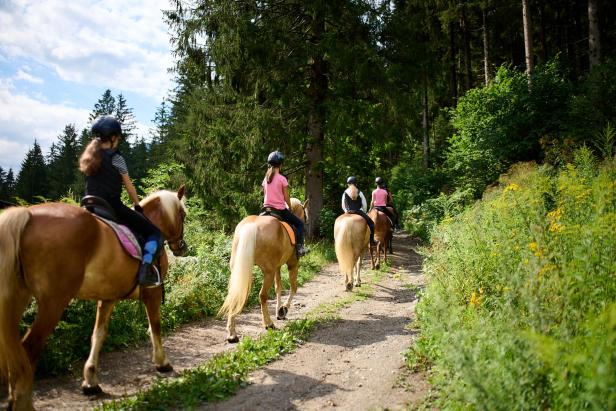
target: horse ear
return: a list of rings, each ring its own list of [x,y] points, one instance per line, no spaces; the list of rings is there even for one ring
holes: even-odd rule
[[[183,183],[178,190],[177,194],[178,198],[178,199],[182,199],[185,193],[185,186]]]
[[[309,201],[309,199],[308,199],[303,203],[302,207],[305,209]]]

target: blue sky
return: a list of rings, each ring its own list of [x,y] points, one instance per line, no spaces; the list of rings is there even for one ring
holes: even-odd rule
[[[134,111],[138,124],[138,133],[148,139],[148,131],[156,109],[173,86],[172,74],[167,71],[173,64],[167,25],[163,21],[162,10],[170,7],[168,0],[107,0],[103,1],[59,0],[0,0],[0,166],[5,170],[12,168],[16,173],[26,153],[37,139],[45,155],[66,124],[73,123],[80,130],[88,125],[88,114],[106,89],[111,89],[114,96],[122,93]]]

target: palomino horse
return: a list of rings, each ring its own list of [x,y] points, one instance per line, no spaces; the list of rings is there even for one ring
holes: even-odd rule
[[[44,348],[45,341],[60,319],[65,308],[72,298],[98,300],[97,313],[90,355],[84,367],[84,380],[82,387],[84,393],[100,392],[97,371],[100,350],[107,333],[109,321],[115,301],[124,298],[138,298],[140,294],[146,308],[153,351],[153,360],[158,371],[173,370],[162,347],[160,313],[162,287],[143,289],[135,286],[139,261],[129,256],[123,249],[111,228],[84,209],[64,203],[50,203],[29,207],[9,208],[0,215],[0,377],[9,381],[9,408],[20,410],[33,408],[32,397],[33,375],[37,358]],[[183,225],[186,209],[181,199],[185,190],[183,185],[177,194],[169,191],[159,191],[145,198],[141,203],[144,213],[161,231],[175,255],[182,255],[187,247],[183,239]],[[32,296],[36,300],[38,308],[36,318],[21,342],[18,324]],[[166,254],[162,251],[160,261],[161,274],[165,275],[168,265]]]
[[[392,224],[386,214],[378,210],[373,208],[368,214],[370,218],[374,221],[375,227],[375,232],[374,236],[377,243],[376,250],[376,265],[372,268],[379,268],[381,260],[381,253],[383,253],[385,263],[389,262],[387,258],[393,236]]]
[[[227,329],[228,333],[227,342],[234,343],[239,341],[235,327],[235,318],[242,311],[251,289],[253,280],[253,265],[259,266],[263,273],[263,283],[259,293],[263,324],[264,328],[275,328],[270,316],[267,304],[268,292],[274,281],[277,296],[276,311],[278,320],[286,318],[292,300],[297,291],[298,259],[295,250],[284,227],[275,217],[251,215],[243,219],[236,227],[233,240],[230,261],[231,275],[229,281],[228,294],[218,314],[228,314]],[[285,304],[281,305],[282,286],[280,268],[286,263],[288,269],[290,282],[290,292]],[[301,219],[305,220],[304,205],[297,198],[291,198],[291,212]]]
[[[359,215],[350,213],[346,213],[339,216],[335,222],[334,229],[335,249],[340,271],[345,276],[344,283],[347,291],[351,291],[353,286],[360,287],[361,283],[360,271],[362,262],[362,257],[367,249],[370,249],[372,263],[374,267],[373,249],[369,247],[370,231],[366,221]]]

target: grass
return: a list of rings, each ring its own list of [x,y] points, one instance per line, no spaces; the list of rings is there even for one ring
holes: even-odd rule
[[[315,329],[338,319],[340,310],[356,302],[369,298],[373,292],[371,283],[366,283],[355,291],[336,301],[322,304],[312,310],[303,318],[289,322],[284,328],[277,330],[270,330],[256,339],[244,337],[235,350],[216,355],[204,364],[190,370],[185,371],[176,379],[157,379],[150,389],[142,391],[134,397],[102,404],[102,410],[134,409],[139,410],[159,410],[173,408],[193,408],[204,402],[221,400],[230,396],[246,383],[249,373],[275,360],[281,356],[292,352],[307,340]],[[373,283],[379,283],[389,267],[384,267],[377,271],[369,271],[365,276]]]

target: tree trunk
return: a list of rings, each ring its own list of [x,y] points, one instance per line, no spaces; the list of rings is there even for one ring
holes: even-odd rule
[[[428,94],[428,86],[426,70],[424,68],[423,72],[422,91],[422,127],[423,139],[422,143],[423,153],[423,166],[426,170],[430,165],[429,134],[429,119]]]
[[[488,33],[486,15],[485,8],[482,11],[482,29],[483,41],[484,63],[484,73],[485,85],[488,86],[490,79],[490,63],[489,52]]]
[[[307,234],[309,238],[314,239],[319,237],[320,223],[319,219],[323,204],[323,151],[324,139],[325,107],[324,103],[328,86],[326,61],[322,53],[318,53],[311,58],[308,94],[310,104],[307,128],[308,128],[307,158],[308,162],[306,172],[306,197],[308,201],[307,212],[309,219]],[[316,13],[312,25],[312,44],[317,45],[321,42],[325,27],[323,14]]]
[[[522,0],[523,17],[524,39],[525,46],[526,68],[526,73],[528,77],[529,86],[531,82],[531,76],[534,66],[533,58],[532,41],[532,32],[531,19],[529,7],[529,0]]]
[[[601,49],[600,36],[598,12],[599,4],[599,0],[588,0],[589,37],[589,59],[590,69],[601,62]]]
[[[540,28],[539,35],[540,39],[541,51],[541,62],[546,64],[548,54],[545,30],[546,29],[545,24],[545,18],[544,5],[540,3],[538,14],[539,12]]]
[[[455,38],[455,25],[453,22],[449,22],[450,46],[450,53],[451,75],[451,89],[454,105],[457,105],[458,95],[458,90],[457,69],[456,58],[457,52]]]
[[[463,50],[464,54],[465,74],[465,89],[468,90],[473,87],[472,76],[470,44],[470,36],[468,26],[468,22],[466,16],[466,7],[462,6],[461,12],[460,25],[463,37]]]
[[[581,54],[579,48],[579,44],[583,41],[582,37],[581,10],[580,0],[576,0],[574,4],[574,15],[575,35],[574,48],[573,48],[575,56],[575,77],[577,78],[581,75],[582,71],[582,64]]]

